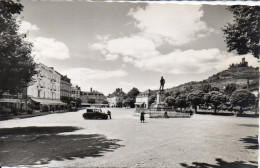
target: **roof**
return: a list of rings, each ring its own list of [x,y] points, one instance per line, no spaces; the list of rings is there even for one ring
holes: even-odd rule
[[[122,90],[123,89],[117,88],[113,93],[108,95],[109,98],[116,97],[122,97],[126,95]]]
[[[156,91],[148,89],[148,90],[145,91],[138,94],[138,96],[149,95],[150,95],[156,94]]]

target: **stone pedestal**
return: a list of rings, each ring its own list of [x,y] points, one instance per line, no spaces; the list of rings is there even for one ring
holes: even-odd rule
[[[165,94],[164,90],[160,90],[155,94],[157,94],[156,103],[156,105],[160,104],[164,104],[165,100]]]

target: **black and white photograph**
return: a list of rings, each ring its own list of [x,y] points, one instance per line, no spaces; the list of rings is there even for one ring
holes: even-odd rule
[[[259,128],[259,72],[260,6],[258,1],[141,1],[54,0],[0,0],[0,167],[90,167],[195,168],[257,168],[259,149],[258,140]]]

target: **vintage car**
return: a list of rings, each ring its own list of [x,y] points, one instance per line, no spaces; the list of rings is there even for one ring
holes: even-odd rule
[[[97,108],[87,108],[86,111],[87,112],[83,114],[84,119],[108,119],[108,115],[105,113],[103,113],[101,109]]]

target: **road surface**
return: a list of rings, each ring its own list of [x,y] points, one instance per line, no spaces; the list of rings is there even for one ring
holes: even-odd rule
[[[258,144],[257,140],[258,132],[258,118],[246,118],[231,116],[203,115],[196,114],[190,118],[169,118],[151,119],[146,116],[145,123],[140,123],[139,116],[134,116],[133,109],[110,108],[112,115],[112,120],[83,120],[82,115],[86,110],[57,114],[53,114],[31,118],[10,120],[0,122],[1,129],[6,133],[1,137],[2,146],[6,149],[0,153],[0,160],[2,165],[13,163],[11,166],[28,165],[39,166],[60,167],[64,166],[69,167],[226,167],[230,168],[249,167],[257,167],[258,155]],[[12,162],[16,159],[7,162],[1,161],[12,152],[21,150],[14,156],[24,158],[20,162]],[[23,140],[16,140],[20,143],[11,149],[12,143],[7,141],[15,134],[17,139],[22,136]],[[21,130],[17,131],[17,127],[23,127],[35,132],[35,134],[20,135]],[[66,131],[54,130],[57,128],[66,129]],[[28,153],[22,154],[23,150]],[[52,130],[51,135],[47,133]],[[39,131],[42,135],[38,135]]]

